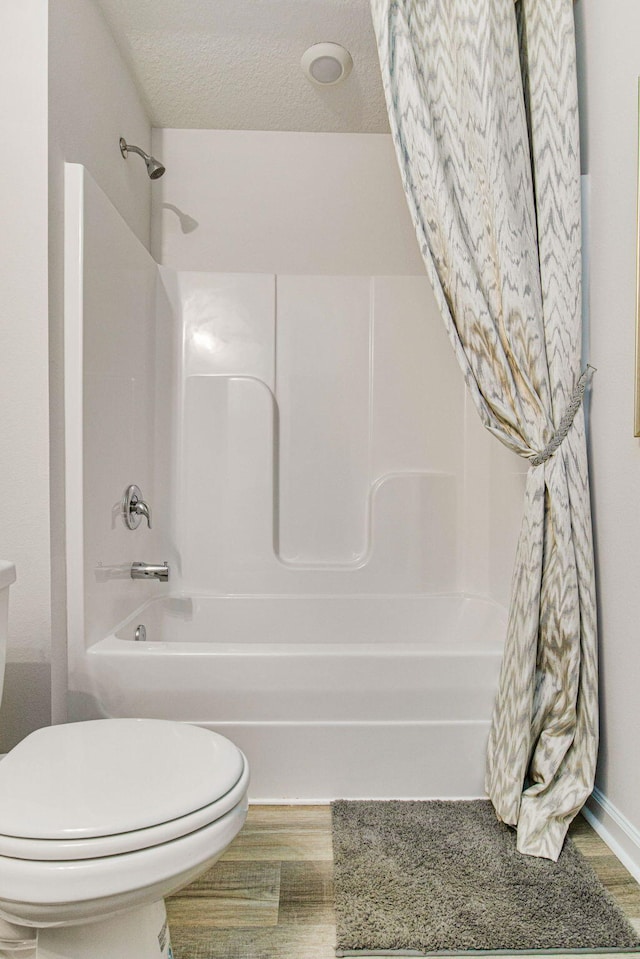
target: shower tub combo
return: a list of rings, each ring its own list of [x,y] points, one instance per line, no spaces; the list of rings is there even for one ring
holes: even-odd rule
[[[375,596],[337,597],[177,597],[149,601],[86,654],[96,698],[108,716],[143,716],[189,721],[228,735],[251,759],[253,800],[325,800],[337,797],[357,798],[460,797],[482,796],[484,751],[505,629],[505,610],[491,601],[453,596]],[[147,641],[134,640],[138,625],[145,625]]]
[[[221,274],[159,268],[85,170],[70,163],[66,181],[65,367],[69,719],[147,716],[196,723],[226,735],[247,754],[252,772],[252,801],[324,801],[334,798],[476,797],[483,795],[485,749],[506,627],[506,610],[494,598],[505,569],[495,559],[504,544],[503,520],[513,499],[468,401],[425,276]],[[135,482],[154,514],[134,529],[122,522],[122,491]],[[168,560],[169,583],[131,579],[133,564]]]

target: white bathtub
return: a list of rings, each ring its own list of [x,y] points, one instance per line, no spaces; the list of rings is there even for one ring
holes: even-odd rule
[[[448,596],[176,597],[153,601],[141,607],[110,636],[90,647],[86,655],[90,690],[102,715],[158,717],[194,722],[226,734],[246,752],[252,768],[252,801],[309,801],[336,798],[400,798],[482,796],[485,745],[506,627],[505,609],[485,599]],[[137,625],[146,625],[147,642],[133,641]]]

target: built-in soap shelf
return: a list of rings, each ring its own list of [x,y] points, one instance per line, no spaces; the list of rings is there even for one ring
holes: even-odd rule
[[[349,540],[340,529],[343,489],[339,484],[325,491],[320,503],[316,486],[314,499],[307,496],[304,488],[296,489],[282,456],[281,415],[276,397],[268,385],[256,377],[217,375],[188,376],[185,383],[183,452],[184,472],[184,578],[191,588],[251,591],[296,589],[302,575],[306,588],[359,592],[378,589],[404,591],[445,590],[455,588],[457,510],[456,477],[452,473],[413,470],[392,472],[377,477],[359,476],[359,490],[349,489]],[[357,541],[352,533],[359,524]]]

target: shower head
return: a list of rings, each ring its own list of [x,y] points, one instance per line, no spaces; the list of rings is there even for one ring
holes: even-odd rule
[[[129,152],[134,152],[142,157],[146,165],[148,174],[151,179],[157,179],[165,173],[165,167],[161,162],[138,147],[127,143],[124,138],[120,138],[119,143],[121,154],[126,159]]]

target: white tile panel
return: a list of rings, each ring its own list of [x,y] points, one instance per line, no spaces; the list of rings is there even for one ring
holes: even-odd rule
[[[257,377],[273,389],[274,369],[274,327],[275,283],[273,275],[229,274],[189,272],[178,274],[184,336],[184,375],[211,374],[240,375]]]
[[[272,394],[264,384],[254,378],[203,376],[188,376],[185,386],[182,495],[183,577],[185,588],[190,592],[224,592],[229,590],[232,577],[256,571],[264,577],[275,563],[273,519],[274,490],[273,467],[274,433],[274,406]]]
[[[390,472],[422,470],[459,471],[462,463],[463,408],[464,386],[427,278],[419,277],[375,277],[374,282],[373,314],[374,319],[372,376],[373,380],[372,481]]]
[[[329,277],[279,276],[277,283],[276,393],[279,410],[279,554],[283,561],[300,565],[347,565],[359,562],[366,549],[366,505],[369,486],[370,412],[369,392],[370,342],[370,279],[365,277]]]

